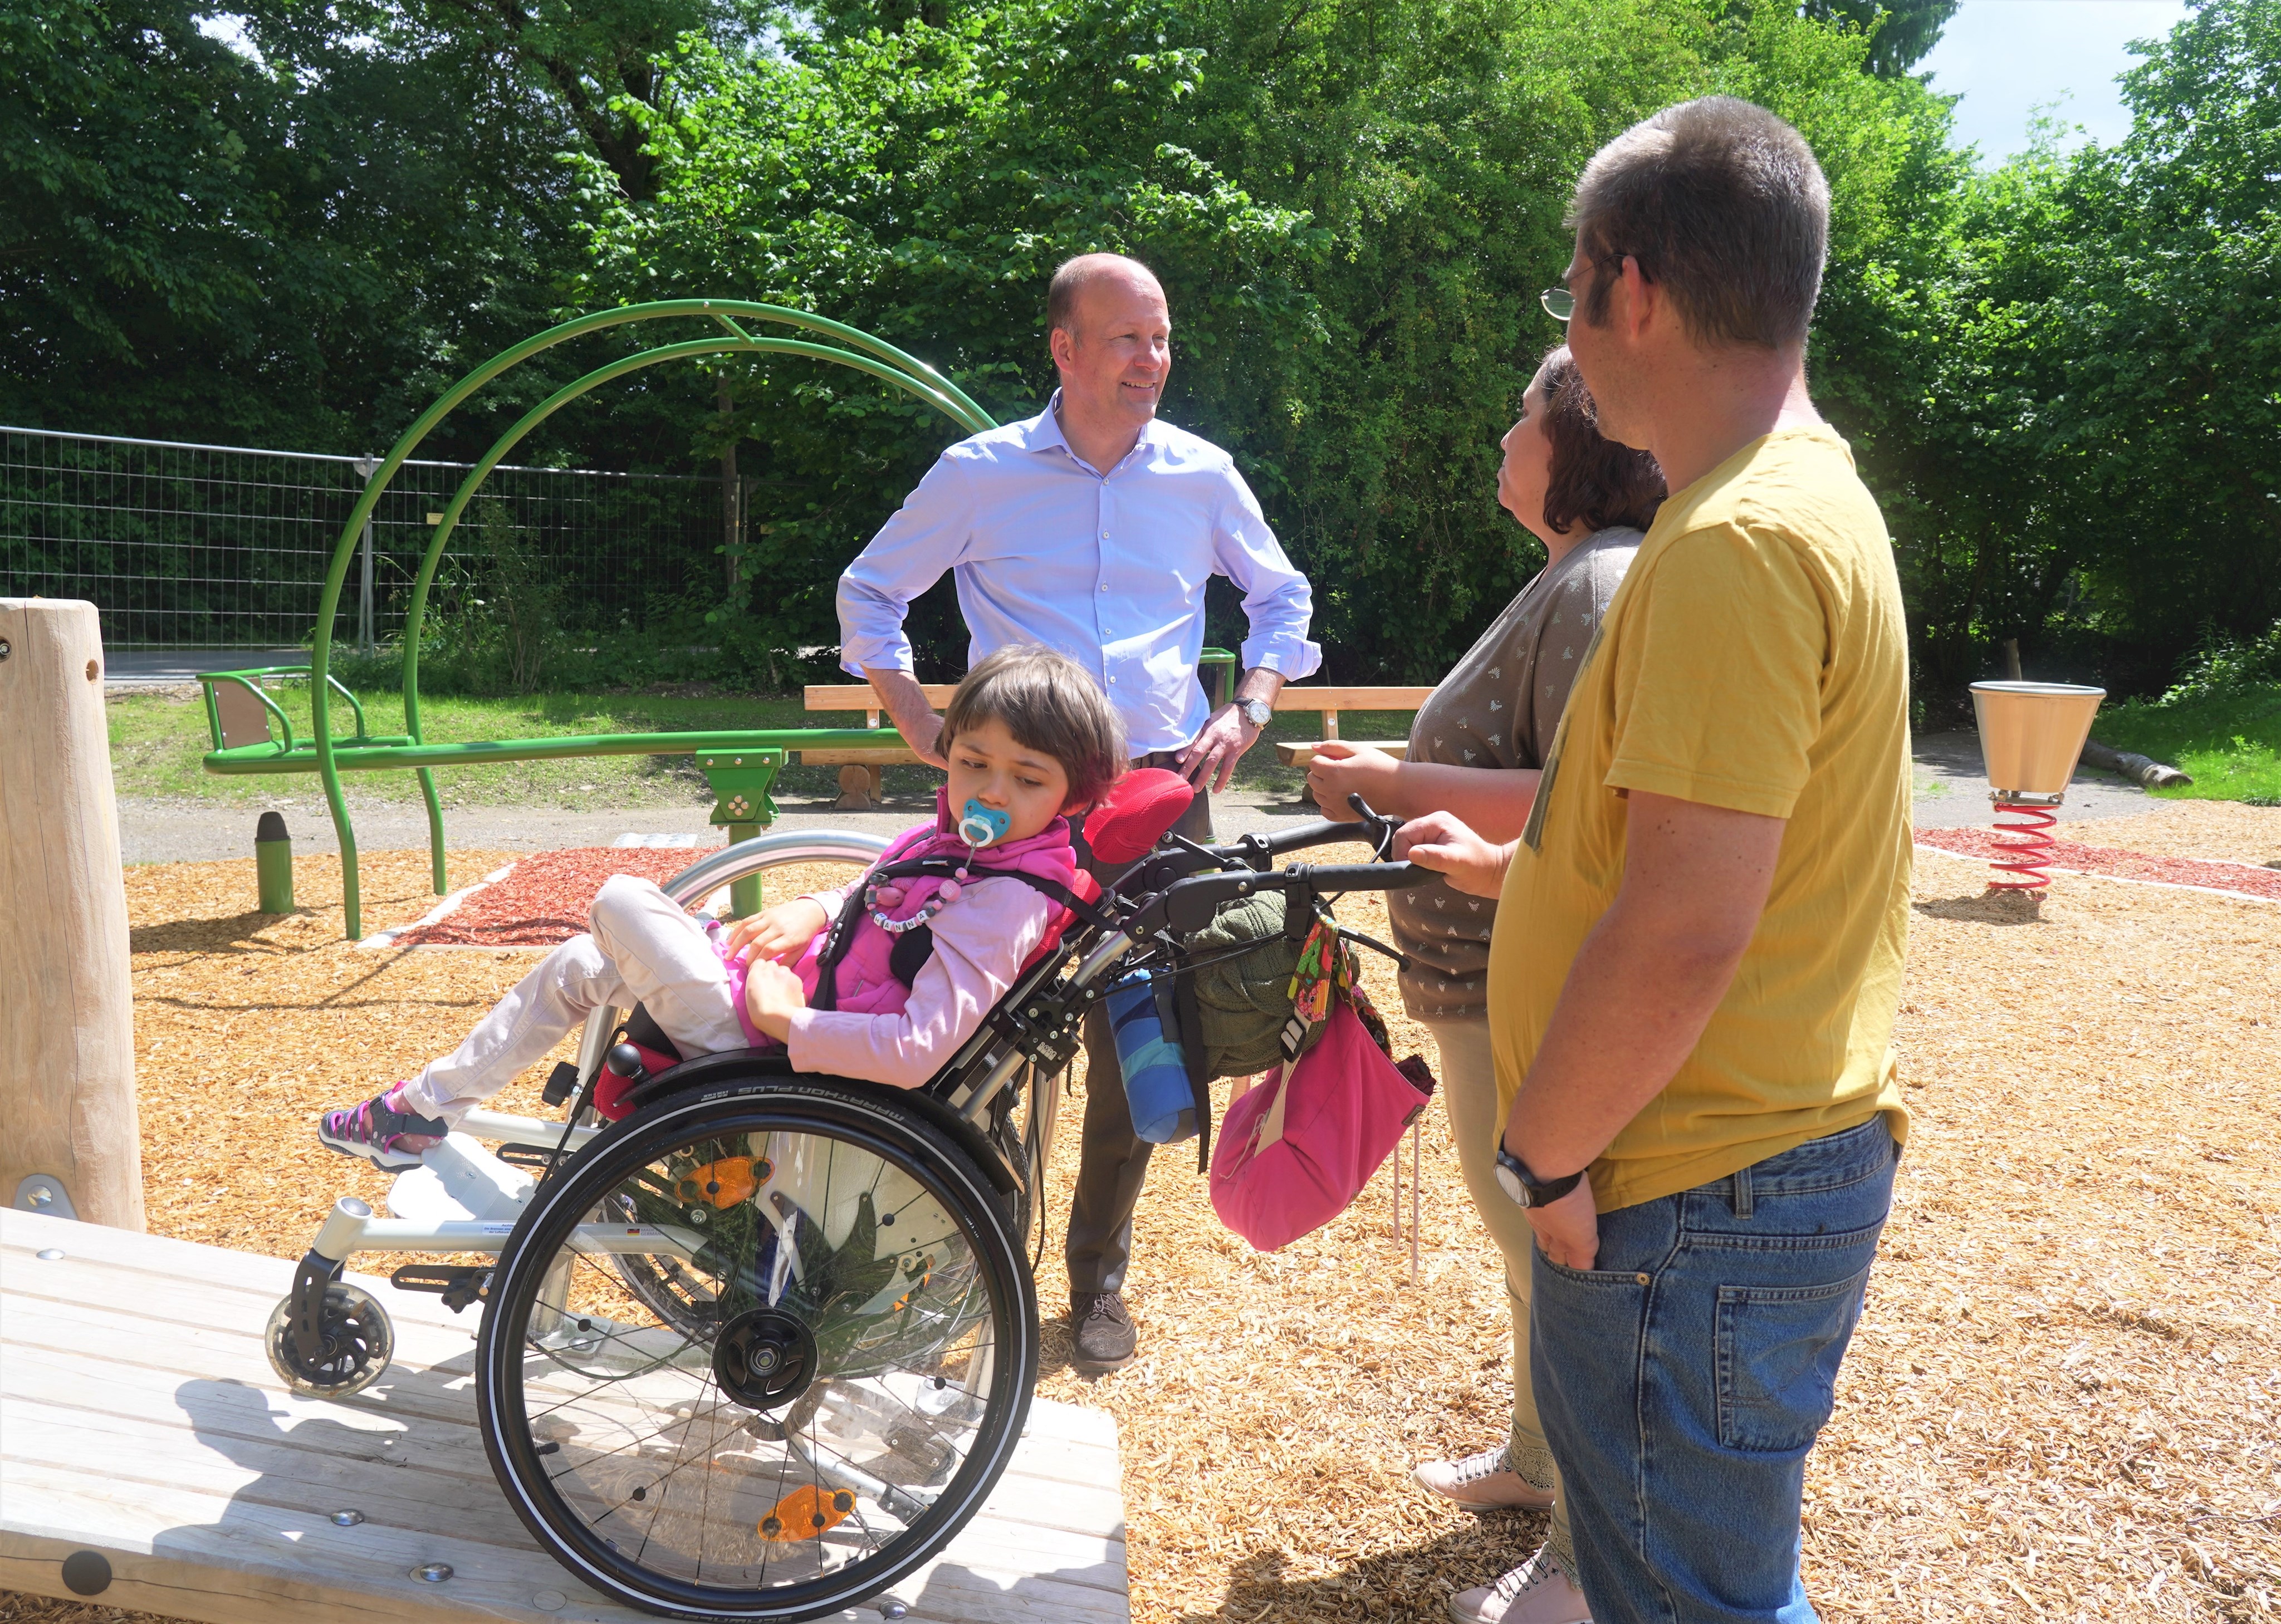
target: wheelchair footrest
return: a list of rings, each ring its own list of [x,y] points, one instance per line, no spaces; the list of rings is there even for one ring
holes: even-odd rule
[[[404,1265],[390,1275],[391,1284],[398,1289],[440,1294],[445,1306],[455,1312],[488,1297],[492,1269],[485,1266]]]

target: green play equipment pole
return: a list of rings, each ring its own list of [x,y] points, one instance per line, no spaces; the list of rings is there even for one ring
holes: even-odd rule
[[[971,434],[996,427],[995,420],[956,384],[917,358],[859,329],[805,312],[742,300],[680,299],[637,304],[575,318],[503,350],[464,376],[416,419],[374,471],[347,518],[321,596],[310,663],[313,758],[340,844],[346,931],[352,940],[362,936],[356,843],[343,791],[339,755],[330,729],[329,663],[333,624],[363,527],[403,463],[446,415],[490,381],[560,343],[586,334],[630,322],[694,317],[726,329],[727,338],[661,346],[598,368],[535,408],[499,442],[460,489],[424,557],[407,617],[404,689],[406,733],[414,749],[425,744],[419,716],[417,650],[429,589],[445,541],[481,481],[513,445],[563,404],[603,382],[659,362],[708,354],[785,354],[824,360],[861,371],[916,396]],[[429,825],[433,881],[439,894],[445,888],[444,835],[439,801],[427,761],[415,762]],[[800,328],[831,343],[755,336],[738,325],[737,317]],[[762,824],[738,820],[728,827],[755,834]]]
[[[263,812],[258,820],[255,843],[259,912],[266,915],[281,915],[295,912],[291,848],[290,836],[281,814],[274,810]]]

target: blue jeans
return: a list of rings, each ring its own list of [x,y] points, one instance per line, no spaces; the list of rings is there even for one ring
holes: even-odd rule
[[[1859,1314],[1877,1239],[1889,1211],[1898,1151],[1882,1117],[1765,1159],[1729,1178],[1600,1216],[1597,1267],[1579,1272],[1534,1256],[1531,1374],[1542,1420],[1568,1501],[1581,1584],[1597,1624],[1694,1624],[1747,1620],[1800,1624],[1815,1620],[1798,1574],[1804,1459],[1833,1409],[1835,1380]]]

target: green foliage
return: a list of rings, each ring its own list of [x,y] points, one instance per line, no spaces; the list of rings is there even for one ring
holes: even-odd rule
[[[1961,0],[1899,0],[1891,7],[1874,0],[1803,0],[1802,13],[1816,20],[1850,24],[1872,37],[1866,66],[1882,77],[1896,77],[1914,66],[1937,43],[1944,28],[1960,7]]]
[[[2281,621],[2277,621],[2264,635],[2254,640],[2242,640],[2215,630],[2184,668],[2177,681],[2161,696],[2160,703],[2166,706],[2238,692],[2264,685],[2281,685]]]
[[[1308,338],[1312,319],[1293,270],[1321,250],[1303,215],[1261,205],[1179,141],[1201,67],[1198,53],[1160,44],[1171,10],[1089,4],[1080,7],[1016,5],[932,27],[805,39],[792,56],[686,40],[670,65],[661,112],[646,116],[660,190],[652,204],[614,196],[599,165],[587,163],[593,268],[581,291],[588,304],[716,291],[820,311],[904,344],[955,378],[1002,419],[1037,412],[1050,390],[1040,290],[1059,258],[1094,247],[1141,253],[1158,266],[1205,359],[1180,373],[1189,420],[1237,417],[1230,397],[1257,386],[1256,375],[1226,362]],[[738,592],[720,625],[765,650],[837,641],[831,601],[836,575],[956,430],[927,408],[838,369],[797,359],[728,365],[723,376],[754,495]],[[916,629],[947,658],[963,644],[941,606]],[[717,417],[703,425],[709,443],[722,437]]]
[[[2272,318],[2281,273],[2281,5],[2272,0],[2207,0],[2124,79],[2135,127],[2124,142],[2061,158],[2045,148],[1958,188],[1945,268],[1925,284],[1921,314],[1884,397],[1895,427],[1868,462],[1899,541],[1928,690],[1947,696],[1989,668],[1994,644],[2012,636],[2051,673],[2093,675],[2122,690],[2152,689],[2208,623],[2246,636],[2281,614],[2281,332]]]
[[[839,0],[796,12],[754,0],[576,0],[539,9],[458,0],[254,0],[242,51],[204,36],[183,0],[21,0],[0,14],[0,417],[88,429],[374,450],[469,365],[573,307],[711,292],[776,300],[869,327],[954,374],[1002,419],[1037,411],[1048,393],[1041,288],[1064,255],[1110,247],[1156,264],[1171,292],[1179,354],[1166,416],[1231,448],[1315,587],[1334,678],[1436,678],[1542,558],[1493,502],[1496,446],[1534,362],[1560,335],[1534,302],[1566,260],[1562,206],[1594,148],[1655,107],[1713,89],[1753,97],[1795,121],[1821,155],[1834,190],[1832,254],[1810,355],[1816,396],[1849,439],[1895,535],[1927,713],[1938,717],[2015,637],[2035,672],[2159,692],[2187,650],[2251,647],[2281,612],[2281,0],[2202,0],[2126,79],[2135,127],[2115,147],[2044,148],[1989,172],[1952,146],[1948,105],[1910,75],[1952,0]],[[956,430],[853,373],[790,360],[655,372],[561,413],[517,457],[618,468],[706,466],[732,450],[754,486],[739,555],[635,633],[578,625],[533,665],[471,623],[447,625],[428,670],[468,687],[721,678],[776,689],[804,675],[802,650],[834,642],[834,577]],[[631,341],[623,331],[554,352],[429,447],[465,456],[534,401]],[[916,606],[913,633],[936,672],[955,670],[964,645],[947,588]],[[1216,597],[1214,639],[1240,630]]]

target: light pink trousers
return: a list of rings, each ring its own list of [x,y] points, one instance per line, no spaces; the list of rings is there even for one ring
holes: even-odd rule
[[[743,1048],[748,1043],[736,1017],[725,969],[700,924],[650,881],[616,874],[605,882],[590,910],[590,932],[558,945],[483,1018],[453,1053],[431,1062],[403,1090],[405,1109],[455,1124],[469,1109],[489,1098],[581,1025],[594,1009],[607,1005],[626,1010],[639,1002],[685,1057]]]

